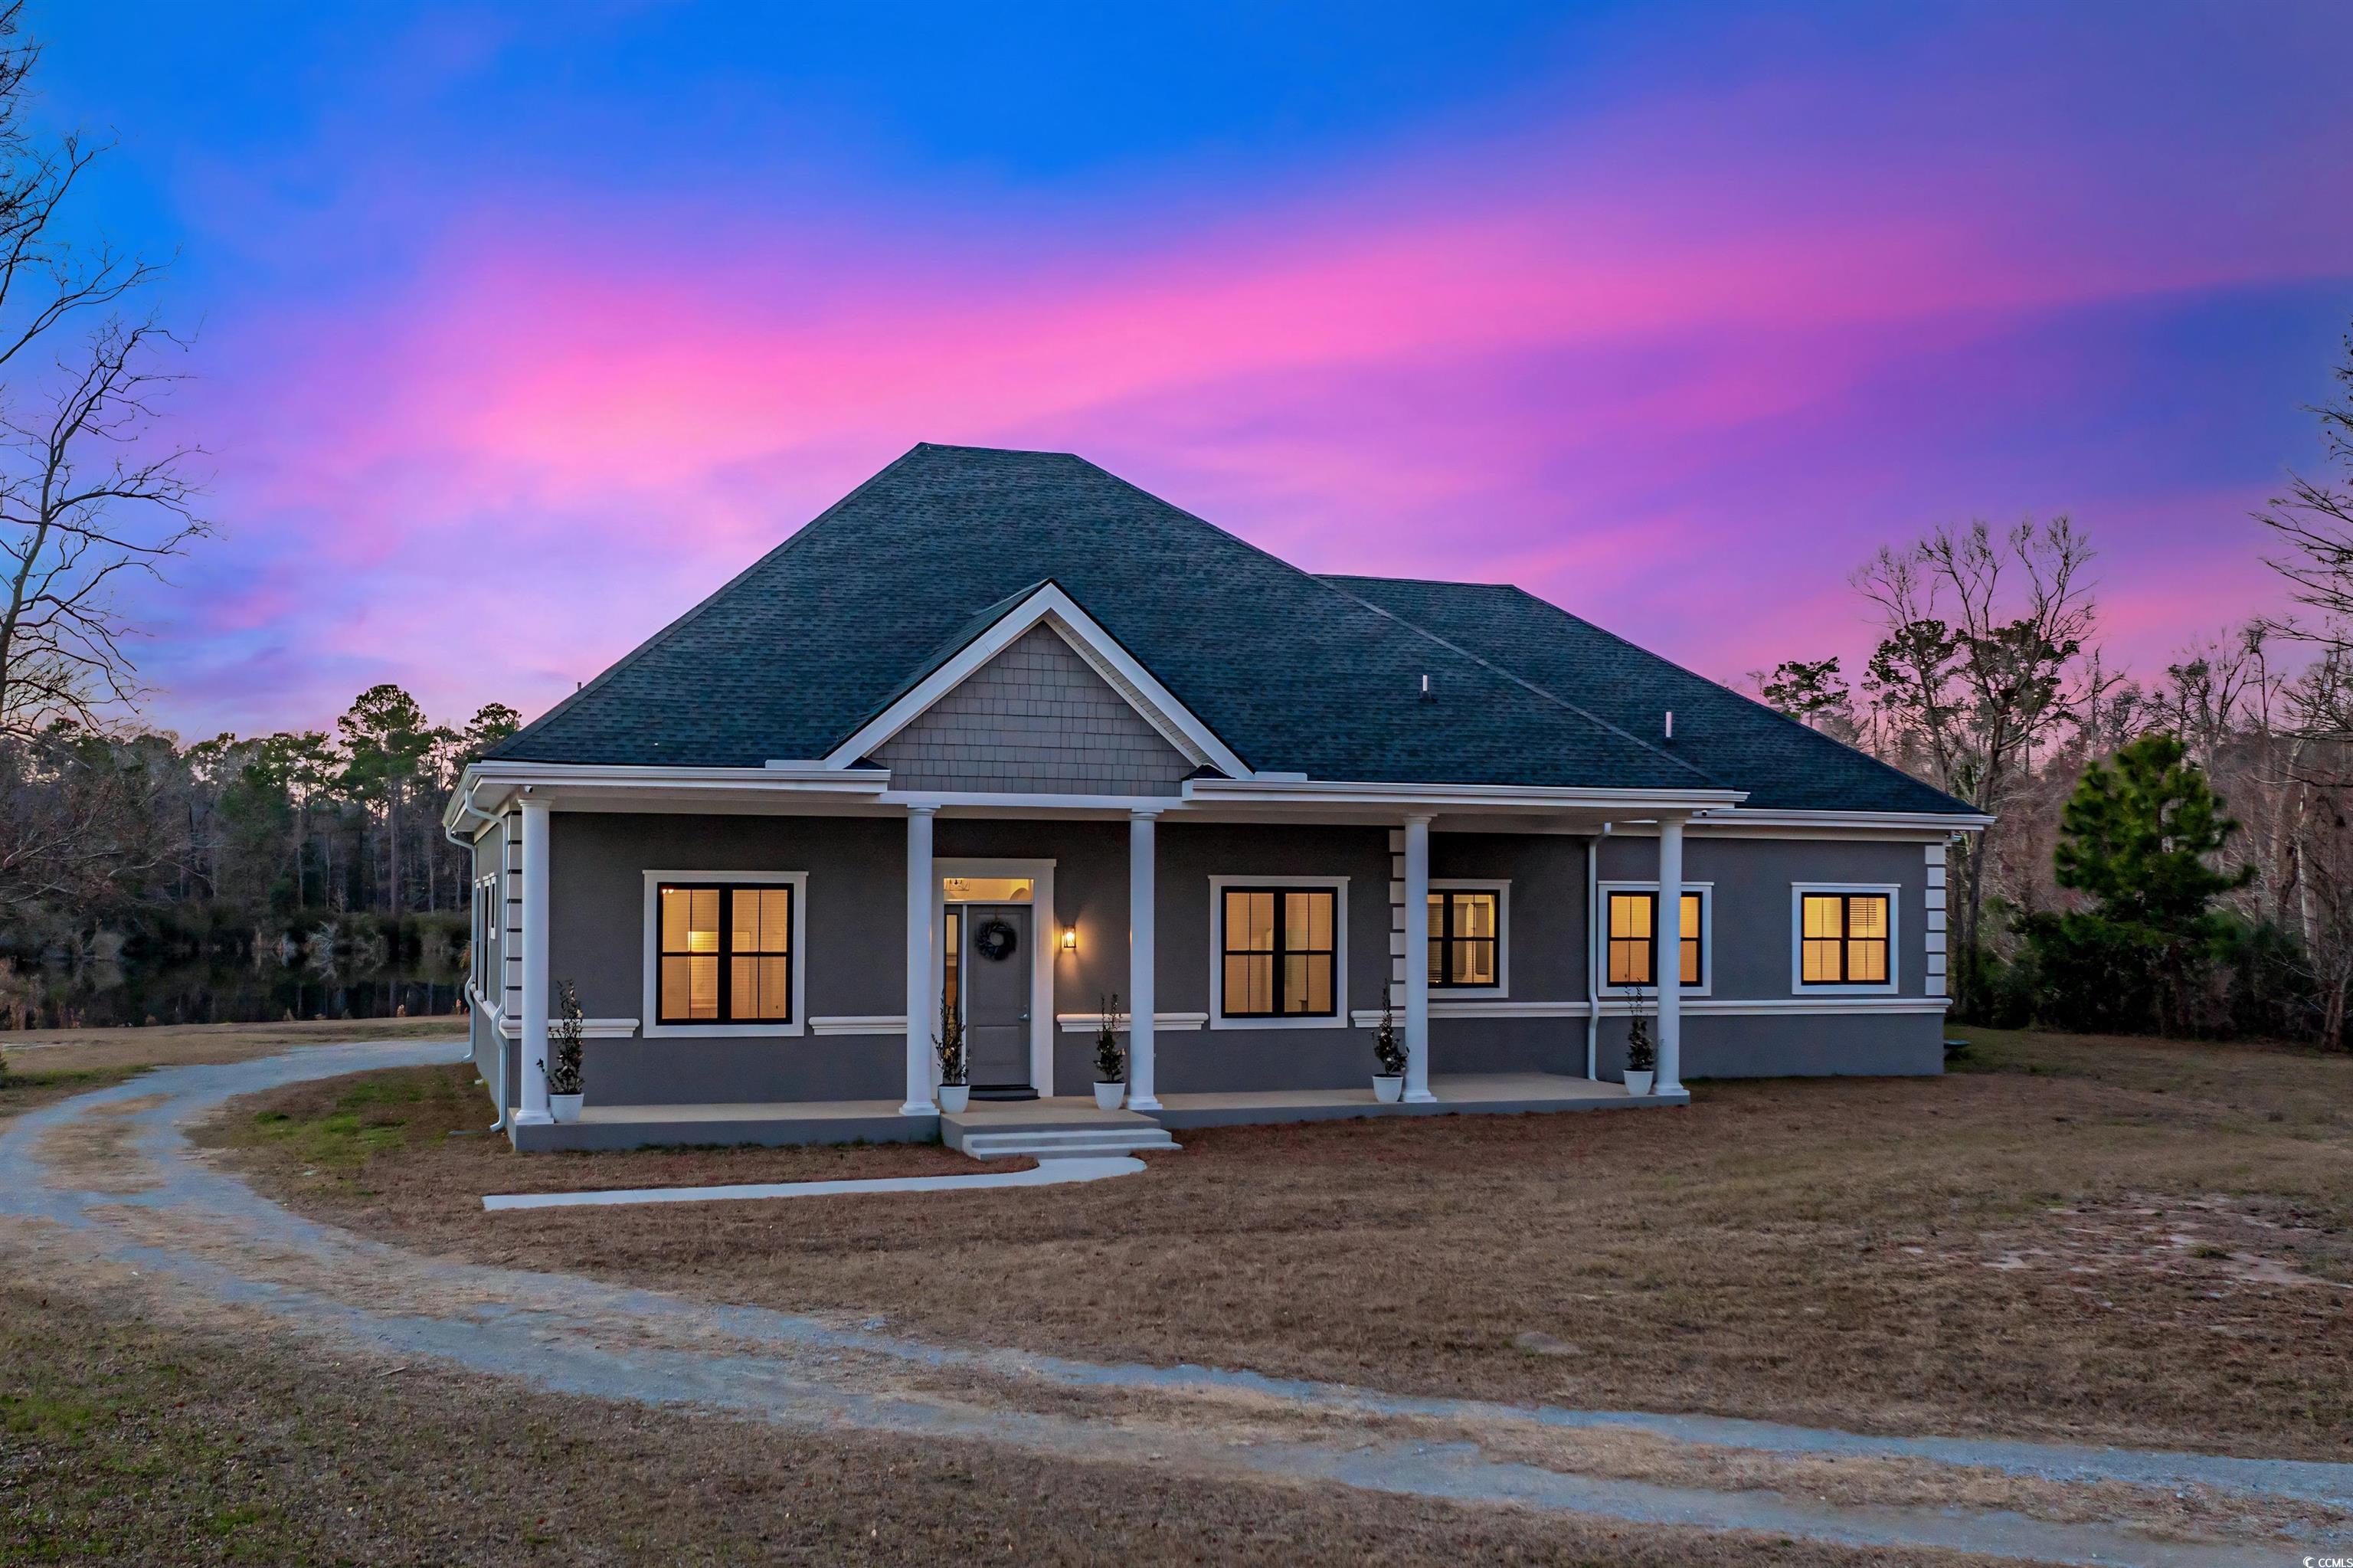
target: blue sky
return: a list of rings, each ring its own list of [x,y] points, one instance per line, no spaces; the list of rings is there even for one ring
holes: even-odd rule
[[[174,426],[206,447],[219,533],[146,603],[154,720],[192,734],[318,724],[375,680],[402,680],[445,716],[493,698],[542,707],[919,439],[1073,449],[1311,567],[1513,580],[1725,678],[1779,657],[1858,652],[1865,634],[1844,577],[1875,546],[1941,522],[2073,512],[2094,536],[2116,651],[2146,673],[2182,641],[2276,601],[2247,513],[2316,453],[2310,418],[2353,312],[2353,118],[2335,64],[2353,55],[2353,12],[2320,5],[1345,7],[36,6],[46,121],[116,135],[80,214],[92,231],[176,260],[163,307],[200,332]],[[532,590],[504,598],[493,558]]]

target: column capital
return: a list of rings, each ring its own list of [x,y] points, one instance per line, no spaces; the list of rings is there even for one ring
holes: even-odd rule
[[[934,816],[940,808],[937,802],[928,803],[910,803],[906,809],[911,816]]]
[[[1406,812],[1401,820],[1407,823],[1427,826],[1434,821],[1435,811]]]
[[[1155,805],[1147,807],[1135,807],[1130,809],[1129,815],[1132,821],[1147,821],[1155,819],[1166,810],[1166,807]]]

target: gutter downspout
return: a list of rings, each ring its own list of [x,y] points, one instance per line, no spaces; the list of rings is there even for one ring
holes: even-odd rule
[[[1588,922],[1587,926],[1588,1015],[1585,1076],[1591,1082],[1597,1076],[1600,958],[1607,945],[1596,939],[1599,935],[1599,906],[1598,885],[1598,848],[1600,838],[1609,835],[1612,824],[1604,821],[1598,835],[1588,838],[1587,861]]]

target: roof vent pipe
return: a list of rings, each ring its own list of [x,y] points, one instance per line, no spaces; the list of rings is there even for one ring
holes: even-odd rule
[[[1665,710],[1664,720],[1664,738],[1669,741],[1672,741],[1674,731],[1674,718],[1673,710]]]
[[[1431,685],[1431,678],[1427,673],[1419,676],[1419,696],[1422,701],[1430,701],[1435,699]]]

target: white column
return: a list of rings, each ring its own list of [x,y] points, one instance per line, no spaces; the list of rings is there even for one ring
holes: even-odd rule
[[[1134,1110],[1154,1111],[1162,1108],[1155,1096],[1155,812],[1141,810],[1131,813],[1129,886],[1130,895],[1129,921],[1130,956],[1129,977],[1130,1025],[1128,1106]]]
[[[914,1116],[937,1114],[932,1096],[932,1033],[936,999],[932,986],[934,947],[933,914],[937,899],[933,857],[934,807],[911,807],[908,820],[906,962],[906,1022],[905,1099],[900,1114]]]
[[[1430,1035],[1428,1008],[1428,922],[1430,816],[1409,816],[1405,822],[1404,854],[1404,896],[1406,932],[1405,999],[1405,1029],[1408,1057],[1402,1099],[1410,1102],[1431,1102],[1434,1098],[1429,1086]]]
[[[1683,925],[1683,819],[1668,817],[1661,819],[1659,837],[1659,956],[1657,981],[1656,1075],[1652,1092],[1661,1094],[1680,1092],[1680,1001]]]
[[[546,1066],[550,993],[549,885],[550,810],[547,801],[526,795],[521,802],[522,880],[522,1029],[520,1044],[521,1106],[514,1118],[517,1126],[550,1123]]]

